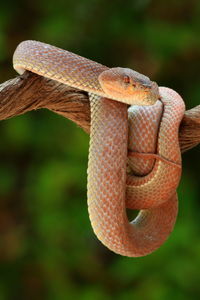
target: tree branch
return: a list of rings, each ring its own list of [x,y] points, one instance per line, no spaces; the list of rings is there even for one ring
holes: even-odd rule
[[[30,72],[26,72],[21,76],[19,76],[0,85],[0,120],[2,120],[25,113],[25,112],[42,108],[46,108],[71,120],[79,126],[89,133],[90,129],[90,106],[87,93],[46,78],[39,76]],[[186,151],[200,143],[200,105],[187,111],[186,112],[180,126],[179,135],[180,146],[182,153]]]

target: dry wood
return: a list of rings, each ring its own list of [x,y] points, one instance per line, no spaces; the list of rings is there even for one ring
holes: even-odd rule
[[[90,106],[87,93],[46,78],[37,75],[30,72],[25,72],[24,74],[8,81],[0,85],[0,120],[2,120],[16,116],[25,113],[25,112],[42,108],[46,108],[71,120],[79,126],[89,133],[90,129]],[[182,153],[186,151],[200,143],[200,105],[187,111],[186,112],[180,126],[179,135],[180,146]]]

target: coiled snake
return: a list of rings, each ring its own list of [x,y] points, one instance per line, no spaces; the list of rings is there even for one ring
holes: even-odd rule
[[[14,68],[21,74],[27,70],[85,91],[89,94],[91,109],[91,127],[88,172],[88,206],[90,219],[94,232],[104,245],[113,251],[122,255],[134,257],[146,255],[158,248],[166,239],[172,230],[176,219],[178,206],[176,191],[181,175],[181,158],[178,139],[178,133],[179,125],[184,113],[184,103],[181,97],[174,91],[168,88],[159,87],[147,77],[130,69],[122,68],[109,68],[102,65],[59,48],[35,41],[25,41],[18,46],[14,54],[13,60]],[[126,207],[140,210],[138,216],[130,223],[127,218]],[[129,107],[127,112],[128,105],[134,105]]]

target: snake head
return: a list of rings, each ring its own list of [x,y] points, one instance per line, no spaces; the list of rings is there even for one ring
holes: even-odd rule
[[[126,103],[130,105],[152,105],[156,102],[159,97],[158,87],[156,83],[151,81],[148,77],[130,69],[117,67],[118,68],[112,68],[102,72],[99,76],[98,79],[102,88],[106,95],[106,97],[122,102]]]

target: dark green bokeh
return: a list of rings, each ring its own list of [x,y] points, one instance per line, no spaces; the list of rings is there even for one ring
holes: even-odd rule
[[[0,299],[43,299],[52,300],[75,299],[87,300],[116,299],[124,300],[135,299],[196,299],[200,294],[200,227],[199,216],[200,176],[199,147],[183,155],[183,175],[179,190],[179,214],[176,226],[168,241],[156,252],[144,258],[130,258],[122,257],[111,252],[98,241],[92,231],[88,216],[86,200],[86,178],[88,143],[88,137],[84,132],[71,122],[46,110],[41,110],[23,115],[0,123],[0,134],[1,138],[0,159]],[[2,82],[17,75],[12,68],[12,55],[18,43],[27,39],[35,39],[61,47],[109,66],[130,67],[149,76],[161,86],[172,87],[182,95],[188,109],[200,103],[200,38],[200,2],[193,0],[154,0],[111,1],[105,0],[76,0],[8,1],[1,3],[0,16],[0,78]]]

